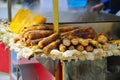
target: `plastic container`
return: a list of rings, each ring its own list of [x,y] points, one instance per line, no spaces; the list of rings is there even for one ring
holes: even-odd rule
[[[87,6],[87,0],[67,0],[67,4],[69,8],[83,8]]]

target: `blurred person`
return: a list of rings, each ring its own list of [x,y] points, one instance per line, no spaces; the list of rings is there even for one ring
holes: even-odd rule
[[[30,5],[30,4],[34,3],[35,0],[24,0],[24,2],[26,5]]]
[[[109,9],[108,13],[115,14],[120,10],[120,0],[103,0],[102,2],[92,7],[92,11],[94,11],[98,12],[103,9],[105,9],[103,10]]]
[[[3,2],[6,2],[8,0],[3,0]]]
[[[39,1],[41,0],[24,0],[24,2],[23,3],[25,4],[23,4],[24,8],[32,9],[36,8],[39,4]]]

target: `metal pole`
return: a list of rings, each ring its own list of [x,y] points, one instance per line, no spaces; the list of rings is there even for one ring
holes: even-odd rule
[[[7,0],[8,13],[8,21],[10,22],[12,17],[11,12],[11,0]]]

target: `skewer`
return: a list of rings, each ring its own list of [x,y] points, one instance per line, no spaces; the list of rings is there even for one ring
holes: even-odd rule
[[[58,32],[58,23],[59,21],[58,18],[59,20],[58,16],[59,18],[58,14],[59,16],[58,9],[58,0],[53,0],[53,13],[54,25],[54,32]]]

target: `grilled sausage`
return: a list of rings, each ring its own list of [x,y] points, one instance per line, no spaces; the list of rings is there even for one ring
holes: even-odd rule
[[[79,43],[79,39],[77,38],[73,39],[72,38],[71,43],[74,45],[78,45]]]
[[[84,49],[85,48],[81,45],[79,45],[75,48],[79,51],[82,52]]]
[[[38,44],[40,48],[42,48],[54,41],[58,39],[59,38],[59,34],[57,33],[55,33],[47,37],[42,39]]]
[[[59,49],[62,53],[63,52],[66,50],[66,46],[62,44],[59,45]]]
[[[54,31],[48,30],[32,30],[34,31],[30,31],[25,34],[25,38],[27,38],[31,40],[32,39],[37,39],[46,37],[54,33],[52,32]]]
[[[89,40],[88,39],[84,39],[80,38],[79,41],[79,43],[83,46],[87,46],[89,44]]]
[[[46,26],[42,25],[34,25],[30,27],[25,27],[25,29],[23,29],[20,33],[20,37],[23,38],[25,33],[30,31],[37,30],[53,30],[53,26],[49,26],[45,25]]]
[[[70,46],[71,42],[69,39],[65,38],[64,37],[63,41],[62,41],[65,46]]]
[[[94,47],[99,48],[99,44],[98,41],[92,40],[90,40],[90,42]]]
[[[86,47],[86,51],[88,52],[92,52],[93,50],[93,46],[89,45],[87,46]]]
[[[60,39],[57,39],[57,40],[49,44],[43,48],[44,54],[49,55],[50,51],[57,48],[58,47],[60,43]]]
[[[108,40],[106,36],[104,35],[100,35],[97,40],[99,41],[97,42],[103,43],[103,44],[107,42]]]
[[[59,27],[60,34],[61,33],[71,31],[78,28],[79,27],[67,26],[62,26],[64,27]]]
[[[28,46],[33,46],[39,44],[37,43],[43,39],[44,38],[40,38],[40,39],[31,40],[29,39],[25,42],[27,45]]]
[[[72,50],[76,48],[72,45],[67,48],[70,50]]]

